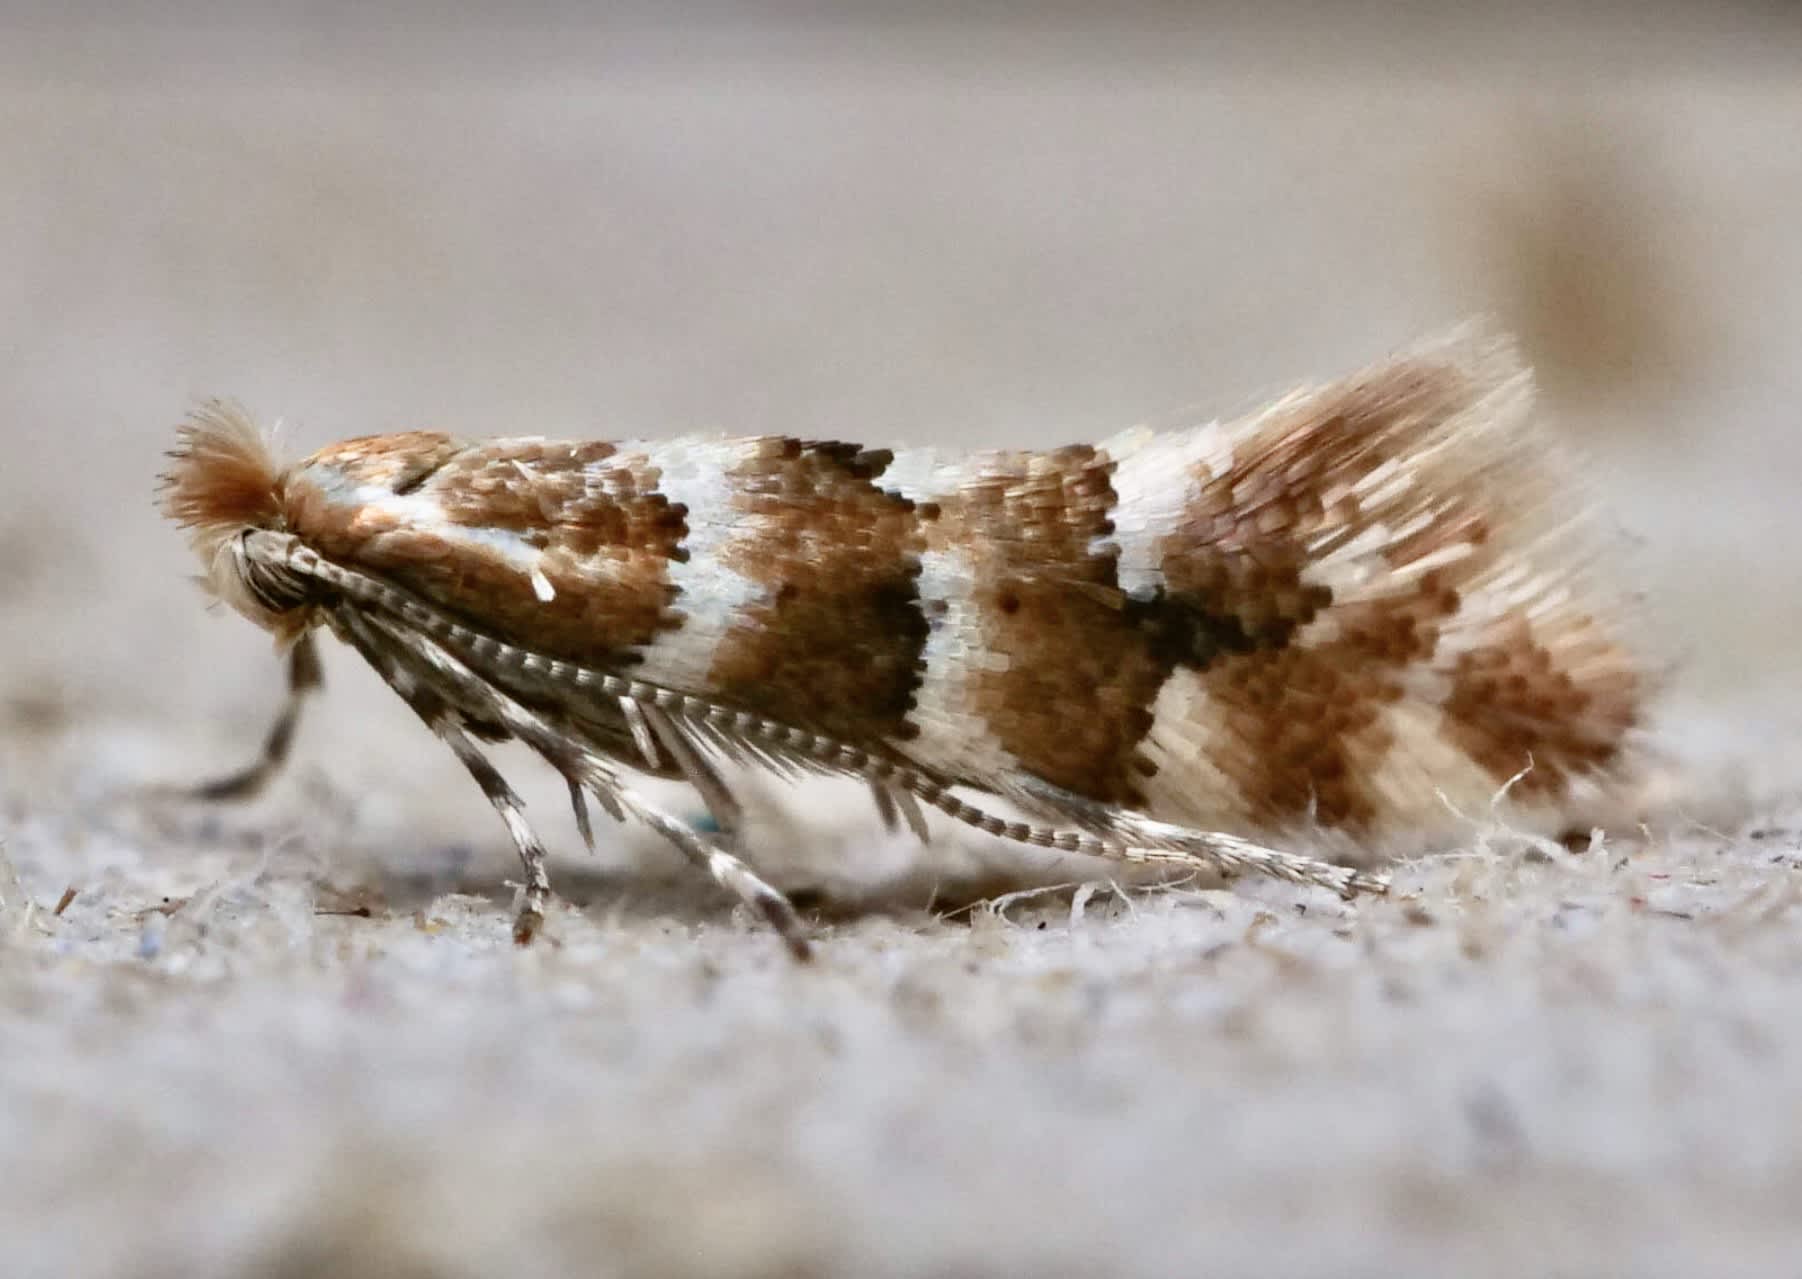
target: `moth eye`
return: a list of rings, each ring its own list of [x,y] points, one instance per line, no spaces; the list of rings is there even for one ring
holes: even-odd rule
[[[315,594],[309,579],[283,567],[256,558],[244,551],[253,530],[246,529],[239,539],[240,552],[237,557],[238,573],[245,589],[258,606],[270,613],[284,613],[315,603]]]
[[[281,580],[267,574],[251,573],[246,575],[246,585],[256,602],[271,613],[285,613],[304,606],[309,602],[309,597],[299,582]]]

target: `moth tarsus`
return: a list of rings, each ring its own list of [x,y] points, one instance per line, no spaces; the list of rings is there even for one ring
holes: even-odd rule
[[[267,734],[257,759],[243,769],[182,789],[187,798],[213,802],[247,800],[259,795],[280,771],[290,755],[305,701],[322,686],[322,672],[316,646],[310,633],[303,633],[294,640],[288,653],[286,693],[282,707]]]
[[[1234,421],[1042,452],[886,450],[778,437],[563,443],[536,438],[466,441],[427,431],[347,440],[282,469],[241,411],[209,403],[181,430],[163,500],[191,534],[216,594],[291,644],[289,697],[256,765],[205,790],[223,799],[259,790],[287,757],[300,704],[319,681],[310,635],[323,625],[360,653],[459,757],[502,817],[526,870],[516,936],[537,932],[549,897],[544,848],[477,740],[520,739],[567,778],[583,841],[593,845],[585,800],[654,828],[805,955],[807,934],[792,906],[741,855],[739,806],[721,763],[861,778],[884,824],[928,835],[923,806],[1014,844],[1227,876],[1260,873],[1349,895],[1387,892],[1386,876],[1271,846],[1323,832],[1344,849],[1443,835],[1447,810],[1479,810],[1509,784],[1509,816],[1530,826],[1604,794],[1627,768],[1647,681],[1643,664],[1620,643],[1622,606],[1589,572],[1595,542],[1530,414],[1530,384],[1504,343],[1465,333]],[[720,830],[710,835],[650,804],[630,779],[644,772],[688,781]],[[979,796],[1015,804],[1027,817],[1000,817]]]

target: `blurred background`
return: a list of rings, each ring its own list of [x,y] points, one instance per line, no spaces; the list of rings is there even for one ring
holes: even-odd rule
[[[1044,6],[563,8],[6,5],[0,36],[0,762],[20,785],[106,785],[229,762],[255,746],[280,690],[266,639],[234,618],[206,614],[181,537],[152,510],[152,482],[174,426],[200,396],[231,395],[284,429],[292,454],[350,434],[430,425],[456,432],[607,436],[721,430],[909,442],[1042,446],[1095,438],[1137,421],[1230,413],[1486,312],[1517,334],[1541,376],[1547,413],[1592,459],[1587,479],[1621,529],[1648,603],[1646,641],[1673,660],[1666,739],[1772,786],[1799,721],[1791,640],[1802,606],[1802,22],[1789,4]],[[375,829],[421,823],[449,834],[490,819],[472,789],[365,671],[333,653],[328,703],[301,740],[309,765],[369,799]]]
[[[0,1184],[5,1276],[915,1275],[1181,1273],[1307,1275],[1772,1274],[1795,1270],[1802,1142],[1802,698],[1794,643],[1802,601],[1802,24],[1795,4],[778,5],[64,4],[0,1]],[[214,774],[254,751],[282,695],[268,637],[203,603],[191,553],[151,500],[173,429],[202,396],[230,395],[283,429],[292,456],[347,435],[412,427],[596,437],[715,430],[902,442],[1044,446],[1242,411],[1485,313],[1517,335],[1645,594],[1642,642],[1670,664],[1656,727],[1686,818],[1600,854],[1556,858],[1472,831],[1475,853],[1413,866],[1402,901],[1343,907],[1255,880],[1226,891],[1020,897],[940,923],[906,909],[834,924],[805,969],[685,873],[671,885],[616,882],[645,839],[604,826],[601,871],[588,873],[559,782],[513,748],[499,758],[555,851],[560,905],[541,945],[509,946],[506,835],[457,764],[351,654],[327,644],[327,685],[276,793],[242,808],[141,804],[138,786]],[[909,839],[880,840],[864,798],[805,809],[810,838],[752,837],[762,869],[899,881],[922,857]],[[1011,871],[1056,869],[1011,850]]]

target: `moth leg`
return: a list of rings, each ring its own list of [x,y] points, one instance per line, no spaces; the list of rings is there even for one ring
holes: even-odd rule
[[[691,737],[663,709],[627,697],[619,700],[630,719],[634,714],[700,795],[720,829],[718,838],[708,838],[688,824],[662,812],[628,789],[621,797],[632,810],[776,929],[796,959],[809,959],[811,952],[805,928],[787,897],[755,873],[735,852],[743,809],[723,779]]]
[[[501,817],[518,852],[525,875],[523,899],[513,927],[513,940],[520,945],[530,944],[543,924],[550,891],[545,847],[525,817],[523,802],[464,730],[461,715],[438,692],[420,681],[415,672],[402,665],[355,613],[343,609],[331,619],[337,632],[361,653],[386,683],[456,755]],[[577,809],[585,820],[586,808]]]
[[[525,817],[523,802],[451,715],[443,714],[430,723],[434,731],[451,749],[480,786],[485,796],[500,815],[518,852],[525,875],[523,898],[513,926],[513,941],[523,947],[532,941],[543,924],[550,891],[545,847]]]
[[[259,794],[280,770],[289,757],[303,707],[308,696],[322,686],[323,675],[316,645],[310,630],[299,637],[289,650],[285,701],[265,739],[258,758],[248,766],[228,775],[183,789],[182,793],[189,798],[207,801],[232,801],[250,799]]]
[[[931,840],[930,831],[926,824],[924,814],[912,793],[904,789],[896,788],[877,778],[865,778],[880,817],[886,831],[894,832],[904,820],[909,830],[921,844],[929,844]]]
[[[742,859],[677,818],[666,813],[623,784],[616,773],[578,741],[483,678],[431,638],[377,615],[366,619],[347,609],[335,616],[345,635],[387,676],[393,664],[388,649],[405,654],[441,683],[440,695],[452,698],[485,720],[490,719],[528,745],[567,776],[579,778],[585,788],[606,806],[636,816],[663,836],[774,927],[797,960],[811,956],[806,927],[784,895],[757,875]],[[409,674],[406,679],[389,678],[391,686],[411,703]],[[494,770],[471,744],[469,748],[483,769]],[[490,799],[508,815],[491,790]]]
[[[715,881],[768,922],[780,935],[793,957],[802,962],[811,958],[811,946],[805,925],[786,896],[762,878],[734,853],[674,816],[667,814],[624,786],[617,788],[616,795],[631,812],[676,846],[684,855],[707,871]]]
[[[697,792],[723,835],[729,840],[734,840],[742,822],[742,808],[722,777],[692,741],[678,727],[665,712],[653,705],[640,706],[630,697],[619,699],[623,710],[630,707],[629,716],[634,713],[670,757],[685,779]]]
[[[596,847],[592,824],[586,801],[586,795],[579,781],[572,777],[565,777],[572,809],[578,831],[588,852],[592,855],[596,853]]]

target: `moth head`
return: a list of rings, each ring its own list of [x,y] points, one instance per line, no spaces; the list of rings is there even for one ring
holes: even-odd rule
[[[160,503],[163,513],[189,532],[189,540],[201,561],[207,590],[233,609],[282,638],[295,638],[309,624],[305,606],[279,604],[254,586],[243,535],[254,530],[282,530],[285,476],[272,454],[266,437],[240,406],[217,400],[204,403],[178,430],[176,447],[168,453],[172,463],[161,478]]]

